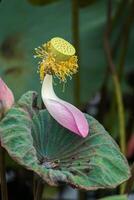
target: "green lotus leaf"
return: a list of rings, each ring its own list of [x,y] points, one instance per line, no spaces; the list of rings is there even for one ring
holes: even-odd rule
[[[85,115],[90,125],[90,133],[88,137],[82,138],[72,133],[58,124],[49,114],[46,110],[35,110],[34,103],[37,98],[37,94],[34,92],[28,92],[19,100],[18,104],[12,107],[0,123],[0,130],[1,144],[8,152],[10,156],[20,164],[38,174],[46,182],[51,185],[57,185],[61,182],[64,182],[76,188],[88,190],[95,190],[99,188],[113,188],[125,181],[130,177],[129,167],[125,158],[114,141],[99,122],[89,115]]]

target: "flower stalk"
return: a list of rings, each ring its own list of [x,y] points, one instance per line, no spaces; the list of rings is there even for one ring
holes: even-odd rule
[[[8,194],[7,189],[6,176],[5,161],[5,153],[3,148],[1,146],[0,149],[0,175],[1,189],[1,199],[4,200],[8,200]]]
[[[77,0],[72,0],[72,29],[73,43],[76,49],[78,57],[80,58],[80,47],[79,42],[80,44],[79,40],[80,42],[79,35],[79,1]],[[80,106],[80,70],[79,73],[78,72],[74,80],[74,99],[75,105]]]
[[[111,1],[109,0],[108,5],[108,11],[107,28],[105,34],[104,42],[105,50],[107,58],[108,64],[109,64],[109,68],[111,72],[112,77],[115,91],[116,101],[118,112],[119,128],[120,144],[121,150],[124,155],[126,154],[126,142],[125,127],[125,123],[124,108],[122,95],[121,88],[117,71],[113,61],[112,56],[109,40],[110,27],[111,23]]]

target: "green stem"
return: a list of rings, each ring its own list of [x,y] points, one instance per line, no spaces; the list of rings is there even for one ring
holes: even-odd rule
[[[126,18],[124,25],[121,30],[120,33],[120,34],[117,41],[119,42],[120,40],[121,44],[120,57],[118,67],[118,76],[120,81],[121,81],[123,73],[125,63],[128,47],[129,40],[129,36],[131,31],[131,29],[133,22],[132,24],[134,17],[134,0],[129,6],[129,13],[130,13]],[[111,131],[112,129],[112,125],[115,121],[116,109],[115,107],[116,103],[115,97],[113,97],[112,104],[110,112],[110,124],[108,126]],[[117,50],[117,47],[116,48]]]
[[[125,189],[125,193],[129,194],[131,191],[132,187],[134,183],[134,162],[131,168],[131,176],[129,180],[127,181]]]
[[[5,153],[3,148],[1,146],[0,149],[0,174],[1,188],[1,199],[4,200],[8,200],[7,185],[6,181],[6,177],[5,162]]]
[[[118,114],[119,128],[120,144],[121,150],[124,155],[126,154],[126,141],[125,126],[125,120],[124,109],[122,96],[121,89],[118,77],[116,74],[113,74],[112,76],[115,89],[116,102],[118,111]]]
[[[42,196],[44,185],[40,179],[36,180],[38,179],[34,178],[34,189],[33,187],[34,200],[41,200],[42,198]]]
[[[78,56],[78,59],[80,59],[79,50],[79,1],[77,0],[72,0],[72,28],[73,42],[75,49],[76,47],[76,52]],[[79,73],[76,74],[74,78],[74,96],[75,104],[78,106],[80,106],[80,71],[79,69]]]
[[[120,59],[118,69],[119,78],[121,79],[122,77],[123,69],[125,64],[126,56],[128,48],[129,38],[131,32],[131,28],[133,23],[134,17],[134,1],[132,1],[132,3],[128,6],[130,7],[129,12],[130,13],[127,18],[124,28],[122,36],[123,39],[122,44],[120,56]]]
[[[119,4],[116,12],[113,19],[112,20],[112,29],[114,29],[117,24],[117,23],[124,12],[125,8],[128,3],[128,1],[124,0],[122,0]]]
[[[109,78],[110,78],[109,67],[108,65],[106,68],[104,79],[101,87],[101,100],[99,106],[99,110],[97,118],[103,122],[104,116],[105,101],[107,94]],[[122,15],[126,6],[127,6],[128,2],[126,0],[122,0],[119,4],[118,8],[116,10],[115,14],[111,20],[111,24],[110,28],[109,35],[110,36],[114,30],[117,24],[117,23]],[[120,45],[122,37],[122,31],[123,33],[122,28],[121,30],[118,37],[117,38],[114,43],[113,47],[111,49],[112,57],[113,57],[117,54],[117,50]],[[113,118],[113,114],[116,114],[113,111],[115,107],[115,99],[114,97],[114,102],[112,106],[112,111],[109,113],[111,113],[110,118],[110,123],[106,125],[110,131],[112,129],[111,126],[111,119],[114,122]]]
[[[34,172],[33,174],[33,196],[34,200],[36,200],[36,178]]]
[[[42,184],[38,184],[37,187],[36,200],[41,200],[42,198],[43,189],[43,185]]]
[[[121,88],[119,80],[117,71],[113,61],[112,54],[110,46],[109,33],[111,32],[109,32],[111,24],[111,9],[112,1],[110,0],[108,2],[107,25],[107,28],[105,34],[104,42],[105,48],[107,59],[109,65],[109,69],[110,69],[114,85],[115,95],[115,96],[117,107],[118,114],[119,128],[120,146],[121,150],[123,154],[126,154],[126,142],[125,125],[124,108],[122,96]],[[124,191],[125,185],[123,184],[120,189],[122,194]]]
[[[78,194],[78,200],[86,200],[87,198],[86,192],[82,191],[79,191]]]
[[[116,68],[113,61],[111,49],[110,44],[109,38],[111,23],[111,11],[112,1],[110,0],[108,2],[107,25],[107,28],[105,34],[104,43],[107,59],[109,67],[112,77],[114,86],[116,102],[117,106],[118,114],[119,128],[120,144],[121,150],[125,155],[126,151],[126,143],[125,126],[124,108],[123,102],[121,90],[120,83],[118,78],[118,74],[116,70]]]

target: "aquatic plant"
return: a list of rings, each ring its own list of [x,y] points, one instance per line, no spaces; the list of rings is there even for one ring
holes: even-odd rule
[[[130,178],[130,170],[126,159],[113,139],[98,121],[89,115],[83,113],[72,105],[58,98],[53,90],[52,79],[54,75],[59,78],[61,83],[66,81],[66,76],[69,76],[76,72],[76,68],[78,68],[76,61],[69,67],[69,71],[65,67],[64,62],[69,62],[70,58],[75,55],[75,49],[65,41],[63,47],[61,41],[65,40],[57,38],[60,43],[56,42],[56,47],[52,45],[52,51],[49,50],[48,54],[39,53],[45,50],[41,48],[36,49],[37,56],[42,58],[39,68],[40,76],[42,80],[42,87],[41,92],[43,101],[47,109],[42,109],[38,104],[38,94],[34,91],[29,91],[23,95],[15,105],[11,107],[0,122],[0,135],[2,147],[5,148],[9,155],[21,165],[39,175],[40,178],[51,185],[59,185],[61,181],[79,189],[90,190],[96,190],[100,188],[114,188],[125,181]],[[55,68],[52,63],[47,61],[49,53],[56,63]],[[60,66],[57,70],[58,64],[60,61]],[[63,62],[63,74],[61,68]],[[49,49],[52,43],[49,43]],[[72,70],[72,66],[74,66],[74,71]],[[60,53],[60,49],[64,50]],[[88,133],[90,127],[90,135]],[[70,134],[73,132],[77,134]]]

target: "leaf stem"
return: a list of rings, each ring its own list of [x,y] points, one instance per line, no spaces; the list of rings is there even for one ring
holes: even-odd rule
[[[129,194],[131,191],[132,187],[134,183],[134,162],[131,168],[131,175],[132,175],[128,181],[127,181],[125,189],[125,193]]]
[[[124,155],[126,154],[126,141],[125,126],[125,120],[124,109],[121,90],[120,84],[117,76],[115,74],[112,76],[115,88],[116,100],[118,110],[119,126],[120,140],[120,144],[121,150]]]
[[[125,21],[119,33],[119,35],[116,40],[116,43],[114,44],[118,44],[121,43],[120,55],[118,67],[117,71],[118,77],[120,81],[121,82],[123,74],[124,67],[127,53],[128,48],[129,38],[131,31],[132,24],[134,17],[134,1],[130,2],[132,3],[125,2],[129,4],[127,7],[129,8],[129,14],[124,21]],[[112,125],[115,121],[116,110],[115,108],[116,104],[116,100],[115,97],[113,97],[112,102],[110,113],[110,124],[108,126],[109,129],[112,129]],[[117,46],[119,45],[115,45],[114,49],[118,49]],[[123,4],[126,5],[123,3],[126,3],[122,1]],[[106,83],[105,85],[107,85]]]
[[[76,53],[77,51],[78,58],[80,58],[79,51],[79,1],[77,0],[72,0],[72,28],[73,42],[75,49],[76,47]],[[75,104],[78,106],[80,106],[80,71],[79,69],[79,74],[78,72],[74,78],[74,96]]]
[[[87,193],[83,191],[78,191],[78,200],[86,200],[87,198]]]
[[[44,185],[39,177],[36,178],[35,174],[34,173],[33,182],[33,192],[34,200],[41,200],[42,199],[42,195],[44,187]]]
[[[3,148],[1,146],[0,149],[0,174],[1,188],[1,199],[4,200],[8,200],[7,185],[6,181],[6,177],[5,162],[5,153]]]
[[[118,76],[118,73],[116,72],[116,68],[113,61],[112,56],[110,44],[109,40],[109,36],[111,28],[111,0],[109,0],[108,3],[107,24],[107,28],[105,34],[104,43],[106,55],[109,67],[112,77],[115,91],[116,101],[118,112],[119,128],[120,144],[121,150],[123,153],[124,155],[126,152],[126,141],[125,128],[125,124],[124,109],[122,96],[120,84]]]
[[[129,42],[129,38],[131,31],[132,26],[134,18],[134,2],[133,0],[129,6],[130,7],[129,12],[130,13],[127,18],[122,32],[123,32],[122,37],[123,38],[121,51],[120,56],[120,60],[119,64],[118,69],[119,78],[121,79],[122,77],[123,69],[125,62],[125,60],[127,52]]]
[[[33,196],[34,200],[37,200],[35,199],[36,197],[36,178],[34,172],[33,174]]]
[[[99,108],[98,119],[102,121],[100,122],[103,122],[105,109],[105,100],[107,95],[107,91],[108,83],[110,77],[109,70],[109,65],[106,69],[105,73],[104,80],[101,87],[101,100],[99,106]],[[112,19],[109,32],[109,37],[111,34],[114,30],[117,24],[117,23],[122,16],[127,6],[128,2],[126,0],[122,0],[119,4],[117,9],[116,10],[115,14]],[[117,50],[121,43],[123,38],[122,37],[123,30],[125,29],[124,26],[123,26],[120,31],[119,34],[116,39],[111,50],[112,57],[113,57],[117,54]],[[112,122],[113,120],[112,118],[115,113],[113,113],[115,109],[115,103],[116,105],[115,98],[114,97],[114,101],[111,107],[111,118]],[[109,125],[108,123],[108,129],[111,129],[111,123],[112,125],[111,121]],[[125,62],[120,62],[119,66]],[[125,57],[125,54],[124,55]]]

